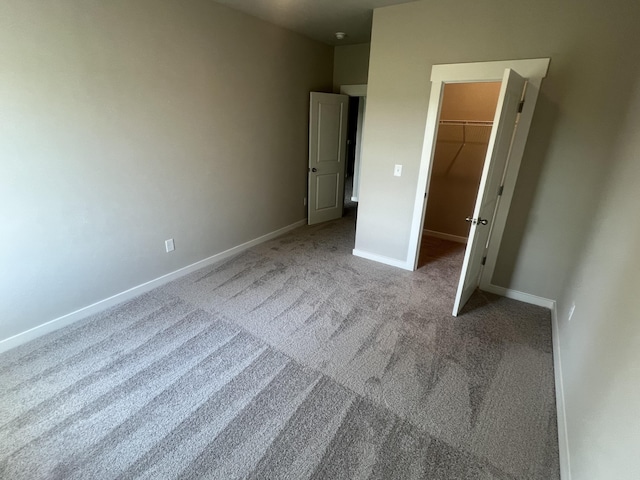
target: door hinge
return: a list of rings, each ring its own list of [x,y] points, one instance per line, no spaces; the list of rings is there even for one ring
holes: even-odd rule
[[[426,191],[424,194],[424,198],[427,198],[427,194]]]
[[[523,100],[521,100],[518,107],[518,113],[522,113],[524,106],[525,101]]]
[[[504,185],[501,185],[499,188],[498,192],[498,196],[502,196],[504,188]]]
[[[487,257],[485,255],[482,260],[481,266],[482,265],[484,266],[486,262]]]

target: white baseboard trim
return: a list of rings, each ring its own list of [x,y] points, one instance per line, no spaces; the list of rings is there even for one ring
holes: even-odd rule
[[[292,230],[307,224],[307,218],[249,241],[159,277],[67,314],[0,341],[0,353],[11,349],[43,335],[59,329],[82,319],[140,295],[180,277],[212,264],[284,234]]]
[[[484,291],[527,303],[551,309],[554,307],[556,301],[519,291],[498,286],[491,284],[487,285],[481,285],[480,289]]]
[[[558,434],[559,449],[560,477],[563,480],[571,480],[570,455],[568,436],[563,378],[561,354],[558,317],[556,302],[554,301],[551,311],[552,323],[553,355],[557,414]]]
[[[423,232],[426,235],[442,239],[456,242],[466,244],[468,240],[467,237],[458,236],[441,232],[424,229]]]
[[[400,268],[406,270],[413,271],[413,264],[409,265],[407,261],[399,260],[384,256],[371,253],[357,249],[353,249],[352,254],[356,256],[388,265]]]

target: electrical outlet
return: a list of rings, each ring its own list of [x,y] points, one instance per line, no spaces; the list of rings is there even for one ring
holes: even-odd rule
[[[165,241],[165,246],[167,254],[168,253],[174,251],[175,249],[174,239],[169,239]]]
[[[568,321],[571,321],[573,315],[576,307],[575,303],[573,303],[569,311],[568,317]]]
[[[402,173],[402,165],[398,165],[396,164],[394,168],[394,176],[400,177]]]

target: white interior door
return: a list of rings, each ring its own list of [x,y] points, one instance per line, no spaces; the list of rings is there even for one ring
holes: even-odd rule
[[[348,106],[348,95],[311,92],[310,105],[310,124],[309,131],[308,224],[310,225],[342,217],[343,212],[347,122]]]
[[[457,316],[479,283],[487,245],[497,208],[505,171],[509,158],[516,128],[520,105],[526,81],[514,71],[506,68],[503,78],[502,85],[478,192],[473,214],[468,220],[471,224],[469,236],[454,306],[453,315]]]

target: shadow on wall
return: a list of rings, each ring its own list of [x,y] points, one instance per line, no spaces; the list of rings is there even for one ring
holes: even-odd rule
[[[610,159],[619,137],[619,130],[624,121],[620,113],[626,110],[633,91],[634,80],[640,64],[632,62],[621,64],[613,58],[599,64],[600,71],[606,71],[608,76],[616,78],[616,92],[606,92],[602,90],[603,83],[594,76],[585,76],[584,67],[592,65],[592,51],[577,49],[556,60],[558,65],[563,65],[562,70],[555,70],[552,58],[550,74],[542,85],[509,213],[492,283],[500,286],[514,288],[524,268],[531,268],[531,264],[519,265],[519,260],[524,241],[534,229],[546,229],[548,224],[558,225],[558,218],[572,216],[570,237],[574,238],[575,229],[590,223],[597,208],[606,183],[603,179],[610,174]],[[538,291],[538,295],[560,300],[563,292],[572,280],[586,248],[586,235],[582,234],[580,242],[573,242],[563,255],[552,258],[546,257],[553,242],[564,242],[565,235],[563,231],[556,229],[546,235],[550,239],[547,245],[536,245],[535,248],[541,252],[539,260],[542,266],[554,262],[563,268],[562,284],[556,293]],[[539,188],[551,152],[557,152],[557,144],[565,143],[562,173],[556,179],[545,178],[544,185],[555,183],[558,188],[568,187],[577,194],[552,207],[557,208],[557,217],[553,219],[540,218],[535,215],[534,200],[540,203],[549,202],[541,194]],[[567,147],[566,137],[580,139],[581,143]],[[566,106],[580,103],[580,115]],[[543,205],[549,216],[555,216],[556,212]],[[563,112],[558,109],[560,102],[565,106]],[[583,139],[592,139],[591,144]],[[590,91],[593,95],[584,97]],[[572,110],[573,116],[567,115]]]
[[[515,271],[523,240],[528,233],[528,229],[535,221],[532,214],[533,203],[536,196],[545,162],[540,160],[548,157],[549,148],[553,141],[558,114],[558,107],[544,93],[544,87],[539,94],[529,136],[529,141],[526,146],[509,212],[492,283],[500,286],[509,287]]]

